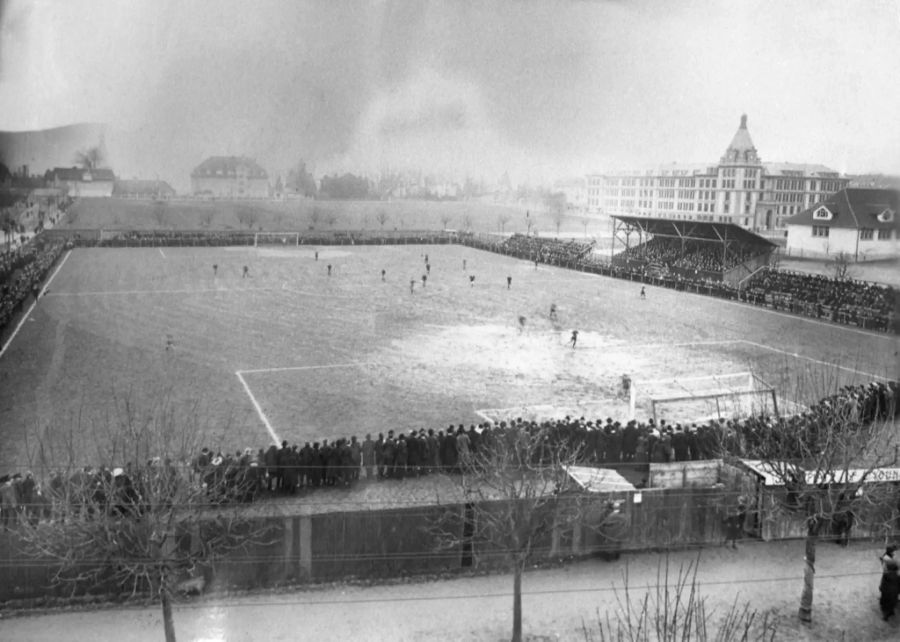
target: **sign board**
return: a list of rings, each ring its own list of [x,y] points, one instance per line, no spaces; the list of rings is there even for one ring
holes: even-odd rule
[[[865,483],[892,482],[900,482],[900,468],[877,468],[873,469],[856,469],[836,470],[825,476],[817,475],[815,471],[806,471],[806,483],[810,484],[833,483],[854,483],[865,477]],[[783,486],[783,474],[779,474],[775,468],[780,467],[756,460],[740,460],[744,465],[761,477],[765,486]],[[784,469],[788,471],[790,467],[786,465]]]

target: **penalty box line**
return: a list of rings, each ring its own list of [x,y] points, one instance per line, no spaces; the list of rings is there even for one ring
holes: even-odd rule
[[[886,377],[844,366],[836,363],[820,360],[795,352],[786,351],[769,345],[744,339],[732,339],[730,340],[716,340],[688,342],[646,344],[624,344],[616,346],[603,346],[602,349],[606,350],[662,348],[666,347],[705,346],[740,344],[785,355],[797,359],[802,359],[820,365],[832,367],[855,374],[881,381],[888,381]],[[595,347],[596,350],[602,347]]]
[[[280,446],[282,440],[276,432],[271,422],[263,410],[248,384],[244,376],[246,374],[262,374],[276,372],[311,370],[375,365],[375,362],[349,362],[351,363],[284,367],[264,368],[256,369],[236,370],[235,373],[251,402],[259,418],[266,428],[275,445]]]

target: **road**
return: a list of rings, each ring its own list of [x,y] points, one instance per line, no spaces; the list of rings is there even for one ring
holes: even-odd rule
[[[340,640],[507,640],[511,629],[511,578],[508,574],[373,586],[329,586],[306,590],[235,596],[206,597],[178,605],[174,616],[179,640],[219,641],[323,639]],[[698,581],[708,609],[727,610],[735,600],[771,617],[778,625],[776,640],[900,640],[900,616],[892,622],[882,622],[877,605],[880,548],[873,543],[855,543],[845,549],[828,542],[819,545],[813,625],[809,629],[796,622],[797,601],[801,588],[803,542],[751,543],[738,547],[675,552],[669,555],[670,585],[680,569],[699,559]],[[583,640],[582,622],[596,622],[597,614],[613,613],[627,573],[633,597],[641,597],[648,586],[656,586],[658,572],[665,569],[665,555],[645,553],[624,556],[614,563],[591,559],[559,567],[527,571],[523,584],[524,628],[529,640]],[[116,640],[124,642],[159,641],[163,635],[159,609],[141,607],[17,616],[6,614],[0,622],[0,639],[21,641]],[[598,639],[597,627],[593,626],[594,639]]]

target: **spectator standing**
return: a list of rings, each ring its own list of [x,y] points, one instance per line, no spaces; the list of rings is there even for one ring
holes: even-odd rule
[[[362,464],[365,470],[367,480],[372,480],[374,468],[376,464],[375,451],[376,443],[372,440],[370,432],[366,437],[361,447],[362,459]]]

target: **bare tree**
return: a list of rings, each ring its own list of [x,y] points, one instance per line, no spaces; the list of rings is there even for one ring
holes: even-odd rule
[[[326,218],[326,221],[329,227],[333,228],[337,220],[337,216],[333,213],[329,213]]]
[[[168,221],[168,210],[167,203],[164,201],[158,200],[153,202],[153,217],[159,227],[165,227]]]
[[[4,209],[0,214],[0,228],[4,233],[7,246],[7,252],[11,251],[11,242],[16,229],[14,217],[8,209]]]
[[[501,233],[505,233],[505,225],[509,222],[510,218],[509,214],[503,213],[504,214],[499,214],[497,218],[498,226],[500,229]]]
[[[773,418],[755,423],[752,438],[746,438],[741,452],[746,459],[757,460],[776,486],[783,486],[784,490],[777,503],[778,511],[802,520],[805,533],[805,550],[803,584],[798,615],[802,622],[811,622],[812,614],[817,543],[824,534],[836,532],[847,541],[851,527],[866,515],[877,515],[882,503],[896,500],[892,493],[886,493],[876,484],[867,484],[876,469],[896,463],[895,437],[891,436],[889,422],[877,418],[873,421],[860,420],[861,409],[854,398],[834,394],[827,404],[818,404],[813,412],[794,418]],[[725,435],[726,453],[734,449],[726,444],[730,437]]]
[[[54,452],[50,444],[41,444],[38,450],[43,472],[55,471],[50,487],[53,499],[52,520],[28,520],[17,531],[22,549],[37,558],[55,564],[53,581],[74,591],[99,586],[127,594],[148,594],[161,605],[167,642],[176,640],[171,606],[184,582],[198,568],[235,550],[266,542],[267,529],[248,517],[238,501],[248,499],[259,485],[253,467],[221,463],[199,450],[199,436],[204,432],[193,412],[186,416],[164,401],[146,412],[127,401],[117,402],[116,415],[105,425],[91,425],[91,440],[98,457],[98,467],[84,467],[72,447],[56,448],[65,454],[61,461],[49,454]],[[202,578],[194,577],[195,590],[202,590]]]
[[[246,225],[247,229],[252,229],[257,222],[259,217],[258,212],[250,206],[244,205],[239,205],[236,209],[236,218],[241,225]]]
[[[376,213],[376,219],[383,230],[385,224],[389,217],[385,210],[381,209]]]
[[[584,230],[584,234],[586,238],[587,236],[587,229],[590,221],[588,217],[583,217],[582,219],[582,223]]]
[[[442,214],[440,219],[442,224],[442,229],[447,229],[449,223],[452,219],[451,215],[444,213],[446,214]]]
[[[644,642],[651,638],[671,642],[692,642],[696,640],[715,640],[719,642],[771,642],[776,638],[777,626],[769,613],[762,614],[752,609],[750,603],[738,604],[736,600],[726,612],[720,613],[708,607],[706,598],[702,597],[697,576],[699,561],[699,554],[697,560],[679,568],[676,574],[671,571],[669,558],[657,569],[657,585],[649,587],[643,596],[635,596],[627,575],[622,593],[616,592],[616,602],[613,617],[601,617],[599,611],[596,623],[583,622],[582,630],[585,641],[594,641],[596,632],[598,640],[616,640],[620,642]]]
[[[462,218],[464,231],[469,232],[472,230],[473,220],[471,214],[467,213]]]
[[[566,202],[565,195],[560,192],[557,192],[546,195],[545,199],[545,205],[547,208],[555,227],[557,236],[559,236],[561,225],[565,218]]]
[[[833,275],[835,279],[841,280],[849,278],[852,262],[852,257],[848,252],[840,251],[829,264]]]
[[[75,162],[84,169],[89,170],[97,169],[104,160],[101,148],[98,146],[95,146],[77,151],[75,155]]]
[[[512,641],[519,642],[522,638],[522,576],[528,562],[547,551],[537,550],[542,542],[551,537],[553,530],[575,522],[581,514],[580,496],[564,495],[560,492],[567,483],[567,467],[576,461],[578,453],[558,443],[552,447],[550,429],[544,428],[531,432],[522,427],[486,431],[474,451],[460,452],[461,475],[453,476],[464,503],[461,510],[449,510],[437,528],[440,548],[461,548],[490,561],[496,561],[513,571],[513,618]]]
[[[315,229],[322,220],[322,213],[321,209],[317,206],[313,206],[312,210],[310,214],[310,228]]]

